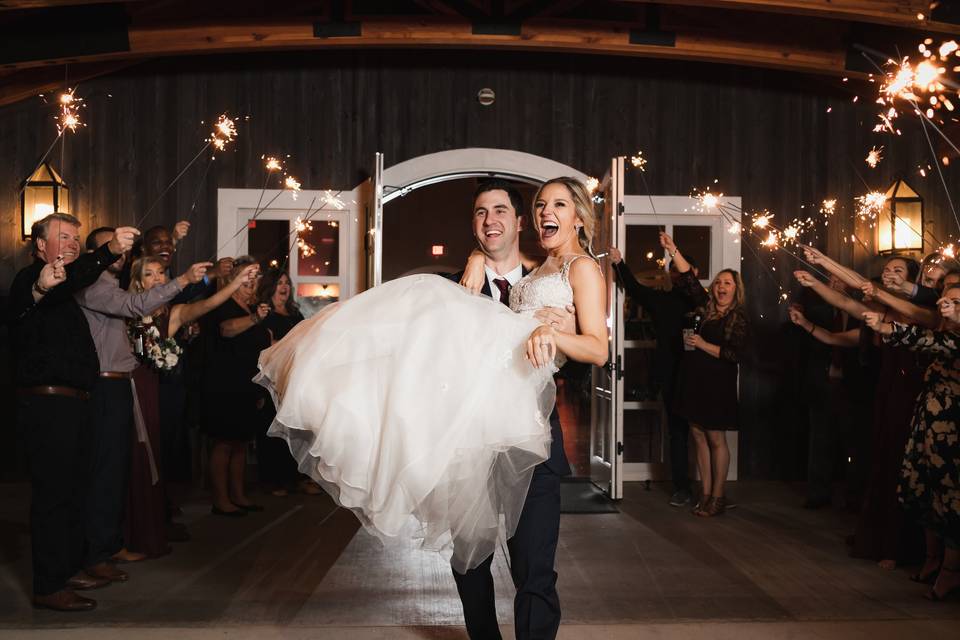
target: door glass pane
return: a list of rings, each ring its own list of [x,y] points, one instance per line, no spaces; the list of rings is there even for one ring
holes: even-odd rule
[[[307,223],[307,228],[299,234],[298,276],[337,276],[339,268],[339,221],[312,221]]]
[[[314,283],[301,283],[297,285],[296,293],[301,312],[305,317],[309,318],[321,309],[331,303],[338,301],[340,296],[339,284],[333,283],[328,284]]]
[[[625,246],[625,262],[634,275],[641,284],[657,288],[662,288],[665,276],[662,264],[663,250],[659,243],[659,226],[651,225],[631,225],[626,225]],[[624,305],[624,339],[630,341],[642,340],[646,341],[654,339],[649,315],[626,294]]]
[[[659,390],[651,379],[654,363],[655,341],[651,341],[650,347],[632,347],[624,349],[623,377],[624,393],[624,400],[628,402],[633,401],[653,401],[659,398]]]
[[[625,463],[662,463],[662,410],[658,407],[640,409],[627,409],[623,410],[624,438],[624,451],[623,458]]]
[[[700,280],[710,280],[713,276],[710,269],[711,249],[711,226],[693,226],[677,225],[673,227],[674,232],[673,237],[676,244],[685,257],[692,258],[698,267]]]
[[[275,267],[282,264],[286,264],[290,238],[290,223],[286,220],[258,220],[248,222],[248,253],[256,259],[262,268]]]

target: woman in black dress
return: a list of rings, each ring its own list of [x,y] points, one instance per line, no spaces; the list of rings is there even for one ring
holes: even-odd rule
[[[286,272],[281,270],[271,270],[261,279],[258,289],[258,299],[259,303],[268,305],[270,310],[262,324],[269,330],[273,341],[279,341],[299,322],[304,319],[292,294],[290,278]],[[284,496],[293,488],[299,476],[296,462],[290,453],[287,443],[281,438],[268,437],[264,428],[257,436],[257,449],[258,467],[261,483],[269,487],[273,495]],[[276,411],[269,394],[263,393],[262,423],[268,425],[272,423]],[[319,493],[322,489],[308,478],[304,478],[303,490],[308,493]]]
[[[688,297],[704,319],[696,331],[684,332],[684,350],[679,369],[675,401],[676,411],[690,423],[702,485],[702,496],[692,513],[705,518],[722,514],[726,508],[724,489],[730,461],[725,432],[738,428],[738,372],[746,342],[748,322],[744,305],[744,292],[742,279],[737,271],[726,269],[716,275],[707,293],[668,234],[661,232],[660,243],[668,252],[680,275],[675,285]]]
[[[203,431],[214,441],[210,458],[210,476],[213,493],[212,514],[237,517],[263,508],[250,502],[245,493],[244,476],[248,443],[266,428],[263,418],[262,388],[251,382],[258,371],[257,364],[260,352],[271,345],[270,333],[262,324],[269,313],[269,305],[257,303],[255,279],[250,278],[238,287],[231,297],[210,315],[217,334],[206,373],[207,401],[204,408]],[[241,256],[235,260],[226,286],[241,274],[248,265],[257,264],[251,256]]]

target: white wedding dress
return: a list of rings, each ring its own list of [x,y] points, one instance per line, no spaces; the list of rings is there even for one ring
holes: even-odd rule
[[[472,295],[459,285],[436,275],[416,275],[393,280],[325,310],[296,326],[284,339],[261,353],[256,381],[271,392],[278,412],[268,434],[286,439],[300,470],[321,484],[339,504],[353,510],[368,531],[385,539],[412,535],[428,548],[449,551],[454,568],[463,574],[493,553],[502,526],[508,538],[514,534],[535,465],[548,459],[551,437],[548,419],[555,401],[554,366],[536,369],[525,358],[526,340],[539,323],[531,315],[540,308],[573,304],[567,261],[549,261],[523,279],[510,292],[511,309],[487,297]]]

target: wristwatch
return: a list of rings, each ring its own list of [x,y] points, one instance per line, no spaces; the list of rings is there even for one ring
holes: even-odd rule
[[[672,252],[668,252],[668,254],[672,261],[673,258],[674,259],[676,254],[678,253],[679,249],[675,247],[674,251]]]

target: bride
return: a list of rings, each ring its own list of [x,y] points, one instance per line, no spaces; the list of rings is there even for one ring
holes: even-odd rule
[[[429,548],[448,550],[453,567],[463,574],[492,554],[502,525],[509,539],[515,531],[535,466],[548,458],[550,450],[550,416],[555,400],[554,374],[567,358],[603,366],[608,354],[604,280],[596,261],[587,254],[596,222],[589,191],[574,178],[557,178],[544,183],[534,198],[533,223],[547,259],[511,288],[509,308],[436,275],[414,275],[388,282],[340,304],[330,305],[261,354],[257,381],[272,393],[278,411],[268,434],[286,439],[301,471],[320,483],[340,505],[351,509],[369,532],[386,539],[412,535]],[[575,305],[577,333],[564,333],[535,319],[533,314],[543,307],[563,307]],[[482,256],[470,259],[464,283],[484,278]]]

